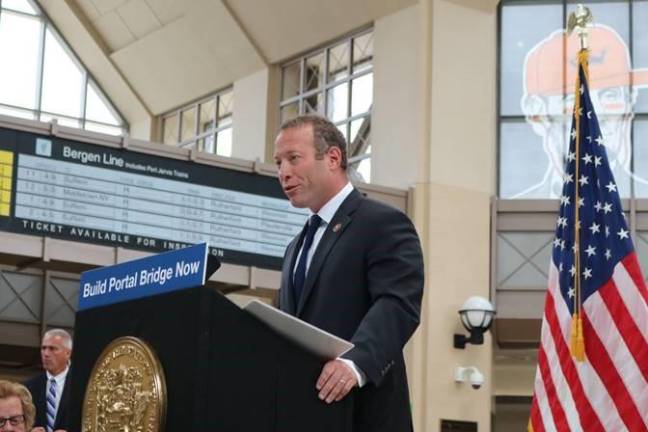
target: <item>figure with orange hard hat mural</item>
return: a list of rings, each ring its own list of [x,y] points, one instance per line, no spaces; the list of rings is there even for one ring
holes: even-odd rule
[[[521,107],[527,122],[542,140],[543,149],[549,160],[544,176],[534,184],[515,194],[512,198],[554,198],[560,196],[562,188],[564,159],[566,155],[573,103],[574,85],[578,61],[579,41],[576,33],[569,36],[562,30],[557,30],[528,51],[524,64],[523,95],[521,101]],[[611,167],[620,190],[626,196],[630,194],[631,179],[648,185],[648,180],[632,174],[631,163],[632,150],[631,141],[631,130],[634,105],[640,88],[648,86],[648,69],[632,69],[627,45],[615,30],[605,25],[597,25],[589,29],[590,63],[590,92],[599,120],[602,136],[586,138],[600,141],[606,146]]]

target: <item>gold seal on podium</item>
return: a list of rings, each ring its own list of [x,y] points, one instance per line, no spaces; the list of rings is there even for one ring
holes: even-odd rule
[[[83,405],[82,422],[82,432],[156,432],[164,430],[164,424],[166,412],[166,386],[162,367],[153,350],[143,340],[133,337],[121,337],[111,342],[102,352],[94,366],[88,382]]]

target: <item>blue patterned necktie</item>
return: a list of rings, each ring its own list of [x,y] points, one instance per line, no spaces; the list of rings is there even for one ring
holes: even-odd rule
[[[46,399],[46,426],[47,432],[53,432],[56,415],[57,407],[56,399],[57,397],[57,386],[55,378],[51,378],[49,382],[50,383],[49,388]]]
[[[305,236],[301,253],[294,276],[294,284],[293,284],[295,303],[298,304],[301,296],[305,281],[306,273],[306,268],[308,253],[312,245],[315,234],[321,223],[322,219],[315,213],[309,220],[307,231]]]

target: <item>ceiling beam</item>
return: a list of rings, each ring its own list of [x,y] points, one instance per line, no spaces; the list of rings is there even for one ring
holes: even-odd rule
[[[229,3],[229,0],[220,0],[229,14],[243,34],[248,41],[252,46],[256,53],[267,67],[270,63],[268,58],[259,45],[245,26],[239,16],[235,12]]]

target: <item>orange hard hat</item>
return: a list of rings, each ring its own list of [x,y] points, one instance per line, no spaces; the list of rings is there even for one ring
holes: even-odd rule
[[[542,41],[529,51],[525,60],[524,78],[525,94],[555,95],[571,93],[575,82],[578,63],[577,56],[580,46],[579,38],[575,32],[570,36],[563,30],[558,30]],[[632,70],[627,45],[615,30],[607,26],[599,25],[589,28],[588,44],[590,48],[589,59],[589,86],[593,89],[623,86],[648,86],[648,69]]]

